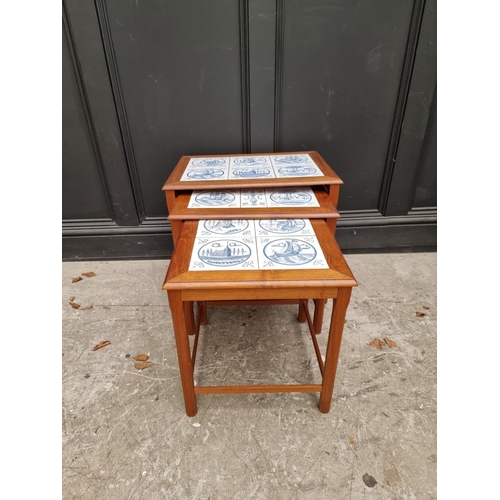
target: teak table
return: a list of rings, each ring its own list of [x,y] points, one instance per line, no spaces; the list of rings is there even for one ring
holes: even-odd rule
[[[176,246],[184,221],[193,220],[226,219],[280,219],[284,218],[307,219],[321,219],[325,221],[334,236],[337,221],[340,216],[337,207],[340,186],[343,182],[317,151],[312,151],[251,154],[182,156],[162,188],[165,193],[174,246]],[[189,180],[183,180],[183,176],[190,162],[201,160],[233,159],[240,160],[262,158],[273,160],[278,158],[308,155],[320,175],[270,178],[247,177],[238,179],[230,178],[209,180],[195,177]],[[188,208],[189,200],[194,190],[212,190],[275,188],[299,188],[301,187],[312,188],[319,206],[315,207],[257,208],[248,209],[242,208],[221,208],[216,210],[208,208]],[[315,304],[313,324],[318,335],[321,331],[326,300],[315,299]],[[193,304],[185,303],[185,309],[189,319],[189,330],[193,333],[194,321]],[[305,316],[299,307],[299,321],[305,321]],[[213,300],[211,305],[217,305]],[[201,309],[205,312],[203,303]]]
[[[280,392],[320,392],[319,411],[326,413],[330,411],[334,383],[345,318],[352,288],[357,284],[325,220],[313,219],[311,223],[326,260],[328,269],[258,270],[223,270],[209,271],[189,270],[198,225],[198,221],[184,221],[175,248],[163,287],[167,291],[171,310],[186,411],[188,416],[195,416],[197,412],[196,396],[202,394],[257,393]],[[258,300],[267,301],[298,301],[302,314],[306,317],[322,376],[322,384],[274,385],[194,386],[193,374],[203,309],[199,308],[192,353],[189,344],[190,322],[185,305],[196,301],[210,305],[211,301],[235,304]],[[334,299],[325,359],[323,363],[316,337],[316,333],[307,306],[308,299],[326,300],[330,298]]]

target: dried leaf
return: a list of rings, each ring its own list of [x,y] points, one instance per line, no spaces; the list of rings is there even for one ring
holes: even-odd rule
[[[374,339],[373,341],[369,343],[369,345],[377,348],[378,349],[382,349],[382,341],[381,343],[380,339]]]
[[[424,305],[423,308],[427,310],[431,309],[430,308],[429,306]]]
[[[111,342],[109,341],[103,341],[93,347],[92,351],[95,351],[104,347],[108,345],[110,345]]]
[[[154,364],[153,363],[148,361],[146,362],[138,362],[134,364],[134,367],[138,370],[142,370],[150,367]]]
[[[417,317],[421,317],[427,315],[424,312],[418,311],[417,310],[416,315]]]
[[[362,477],[362,479],[366,486],[373,488],[377,483],[376,479],[372,476],[367,473],[365,473]]]
[[[76,277],[72,279],[72,283],[75,283],[83,279],[81,276],[77,276],[79,277]]]
[[[387,345],[391,348],[393,347],[397,347],[397,344],[395,342],[388,338],[384,337],[384,340]]]
[[[80,304],[78,304],[74,302],[69,302],[72,307],[76,309],[80,308]]]
[[[93,305],[88,305],[90,306],[87,306],[83,308],[82,307],[82,311],[84,311],[89,310],[93,308]]]
[[[386,483],[388,486],[391,486],[389,480],[387,480]]]
[[[139,354],[135,356],[134,359],[138,361],[147,361],[149,358],[150,357],[146,354]]]
[[[75,297],[73,296],[69,298],[69,301],[70,303],[74,301]]]
[[[89,273],[80,273],[84,276],[88,278],[90,278],[96,276],[96,273],[92,272],[87,272]]]
[[[351,438],[350,439],[349,441],[352,446],[355,442],[355,440]]]

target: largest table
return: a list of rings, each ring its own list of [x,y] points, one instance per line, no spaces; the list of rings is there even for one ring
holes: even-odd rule
[[[312,225],[328,265],[328,269],[272,270],[225,270],[209,271],[189,270],[198,225],[198,221],[186,221],[182,226],[163,286],[167,292],[172,315],[182,386],[187,416],[194,416],[197,412],[196,395],[208,394],[287,392],[320,392],[319,410],[325,414],[330,410],[335,377],[346,313],[352,289],[357,283],[332,235],[331,231],[324,220],[311,220]],[[193,377],[201,318],[201,311],[195,328],[195,337],[192,352],[189,340],[190,322],[185,305],[198,301],[202,303],[224,301],[243,304],[254,300],[277,301],[298,300],[302,311],[307,320],[322,376],[322,384],[207,386],[195,386]],[[330,298],[334,300],[324,363],[319,349],[314,328],[307,306],[308,299],[326,300]]]

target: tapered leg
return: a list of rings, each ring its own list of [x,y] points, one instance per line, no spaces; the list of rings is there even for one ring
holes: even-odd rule
[[[298,321],[302,323],[306,322],[306,314],[302,302],[299,303]],[[308,302],[306,299],[305,304],[307,307]]]
[[[204,326],[207,322],[207,318],[206,303],[204,302],[198,302],[198,307],[201,308],[200,320],[200,324]]]
[[[183,222],[176,220],[171,220],[171,226],[172,236],[174,248],[178,240],[182,227]],[[170,190],[166,191],[165,190],[166,202],[169,215],[174,206],[176,198],[175,191]]]
[[[194,335],[195,333],[195,322],[194,315],[193,302],[183,302],[184,313],[186,321],[186,325],[187,331],[189,335]]]
[[[329,191],[330,199],[335,207],[337,207],[339,198],[339,185],[330,185],[329,187]]]
[[[169,304],[171,311],[174,329],[179,367],[186,410],[186,414],[191,417],[196,415],[197,411],[196,397],[194,390],[194,386],[193,371],[186,319],[184,312],[185,310],[181,298],[181,292],[169,290],[168,293]]]
[[[182,228],[182,221],[173,220],[172,219],[171,224],[172,237],[174,245],[175,246],[179,238]]]
[[[350,298],[352,289],[350,288],[339,288],[337,297],[333,308],[326,354],[323,378],[322,389],[320,394],[319,409],[321,413],[328,413],[330,410],[333,392],[334,383],[341,343],[346,313]]]
[[[328,218],[330,219],[327,219],[327,225],[330,229],[333,235],[335,235],[337,223],[337,219],[332,218]]]
[[[315,299],[314,302],[315,305],[313,322],[314,330],[317,335],[321,333],[324,315],[324,311],[327,299]]]

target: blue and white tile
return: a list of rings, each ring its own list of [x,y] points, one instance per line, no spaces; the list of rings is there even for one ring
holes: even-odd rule
[[[272,219],[268,220],[255,220],[255,227],[257,236],[269,236],[273,237],[280,236],[294,236],[292,237],[308,235],[307,236],[315,235],[313,227],[308,219]]]
[[[239,166],[231,167],[229,171],[229,179],[241,179],[245,180],[252,179],[271,178],[275,178],[275,174],[273,168],[271,164],[260,166]]]
[[[278,166],[301,165],[316,165],[314,161],[309,154],[290,154],[286,155],[274,155],[270,157],[272,162],[273,166]]]
[[[240,205],[240,194],[239,190],[208,191],[200,190],[194,190],[191,196],[188,204],[188,208],[238,208]]]
[[[186,169],[197,168],[228,168],[230,161],[230,157],[207,157],[205,158],[191,158],[186,167]]]
[[[229,166],[215,166],[213,167],[194,167],[186,168],[180,180],[183,181],[202,181],[223,180],[227,180],[229,171]]]
[[[252,208],[265,207],[267,206],[265,193],[264,189],[242,189],[241,192],[240,204],[241,208]]]
[[[318,241],[315,236],[305,236],[271,237],[258,237],[257,241],[259,269],[282,270],[286,269],[290,270],[303,269],[328,269],[328,265]]]
[[[319,204],[315,195],[311,188],[282,188],[276,189],[266,188],[266,201],[268,207],[317,207]]]
[[[278,178],[310,177],[321,177],[325,175],[323,173],[314,163],[310,164],[304,164],[282,165],[274,165],[273,167],[275,175]]]
[[[258,265],[256,241],[254,237],[243,238],[223,237],[216,238],[212,237],[206,238],[196,238],[194,245],[189,268],[190,271],[222,271],[241,270],[258,270]]]
[[[230,168],[245,167],[254,167],[271,166],[270,156],[256,155],[258,156],[248,156],[230,157]]]
[[[199,220],[196,237],[203,238],[211,238],[232,237],[240,238],[241,237],[254,237],[255,233],[254,220]]]

